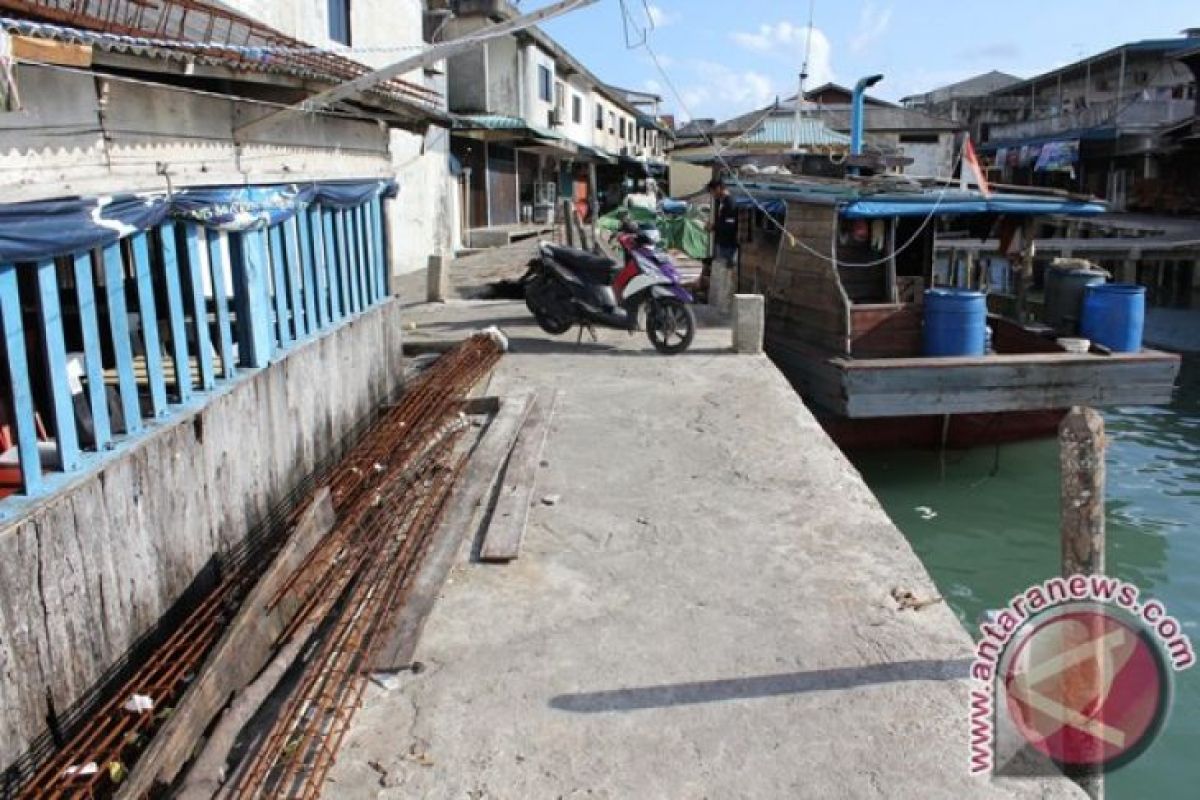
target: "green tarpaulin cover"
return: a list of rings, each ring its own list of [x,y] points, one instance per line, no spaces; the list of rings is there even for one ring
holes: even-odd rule
[[[684,214],[659,214],[640,207],[618,209],[600,217],[597,223],[601,230],[612,232],[619,228],[623,216],[627,215],[639,224],[653,225],[659,230],[662,247],[682,251],[692,258],[701,259],[709,257],[709,236],[705,228],[705,213],[694,205]]]

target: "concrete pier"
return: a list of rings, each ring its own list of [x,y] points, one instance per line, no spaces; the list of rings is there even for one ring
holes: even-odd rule
[[[733,302],[733,317],[732,321],[733,339],[733,348],[736,353],[748,355],[757,355],[764,352],[765,319],[765,299],[763,295],[745,294],[735,294]]]
[[[550,338],[531,325],[522,302],[454,302],[410,308],[411,341],[462,336],[485,323],[502,324],[513,344],[487,391],[501,394],[538,387],[561,390],[520,558],[504,567],[474,563],[466,546],[429,621],[415,657],[426,666],[389,691],[372,684],[327,787],[327,797],[644,798],[1082,797],[1066,780],[991,782],[968,777],[967,740],[969,637],[945,604],[902,611],[890,595],[895,587],[929,598],[937,591],[918,559],[854,470],[766,357],[730,354],[728,328],[703,328],[687,356],[656,355],[643,336],[602,329],[599,343]]]

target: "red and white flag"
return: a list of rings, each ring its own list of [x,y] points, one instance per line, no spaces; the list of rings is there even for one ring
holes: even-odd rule
[[[990,197],[991,191],[986,177],[978,158],[969,135],[965,137],[962,158],[962,165],[960,179],[960,185],[963,190],[967,190],[971,184],[978,186],[980,192],[986,197]]]

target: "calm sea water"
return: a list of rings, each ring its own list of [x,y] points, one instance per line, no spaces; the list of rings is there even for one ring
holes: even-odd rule
[[[1057,444],[1047,441],[946,454],[944,462],[937,452],[903,451],[855,455],[855,462],[897,525],[903,530],[955,612],[974,635],[979,613],[1000,606],[1019,591],[1058,572],[1059,565]],[[1179,391],[1171,407],[1112,409],[1105,413],[1110,442],[1107,491],[1108,573],[1140,585],[1143,595],[1160,598],[1200,649],[1200,353],[1186,356]],[[1174,707],[1166,727],[1152,748],[1139,759],[1107,778],[1109,799],[1200,797],[1200,668],[1176,674]]]

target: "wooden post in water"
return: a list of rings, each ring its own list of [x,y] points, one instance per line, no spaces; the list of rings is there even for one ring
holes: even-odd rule
[[[1105,569],[1105,457],[1106,441],[1103,418],[1095,409],[1074,406],[1059,427],[1061,484],[1062,575],[1067,576],[1078,574],[1103,574]]]
[[[1103,418],[1095,409],[1073,406],[1059,427],[1060,457],[1060,521],[1062,556],[1062,576],[1085,575],[1102,575],[1105,570],[1105,462],[1106,440]],[[1104,800],[1104,774],[1098,767],[1073,774],[1074,781],[1094,800]],[[1096,672],[1096,693],[1103,692],[1104,676]],[[1105,665],[1103,653],[1097,652],[1096,664]],[[1095,640],[1098,649],[1102,638],[1097,636]]]

